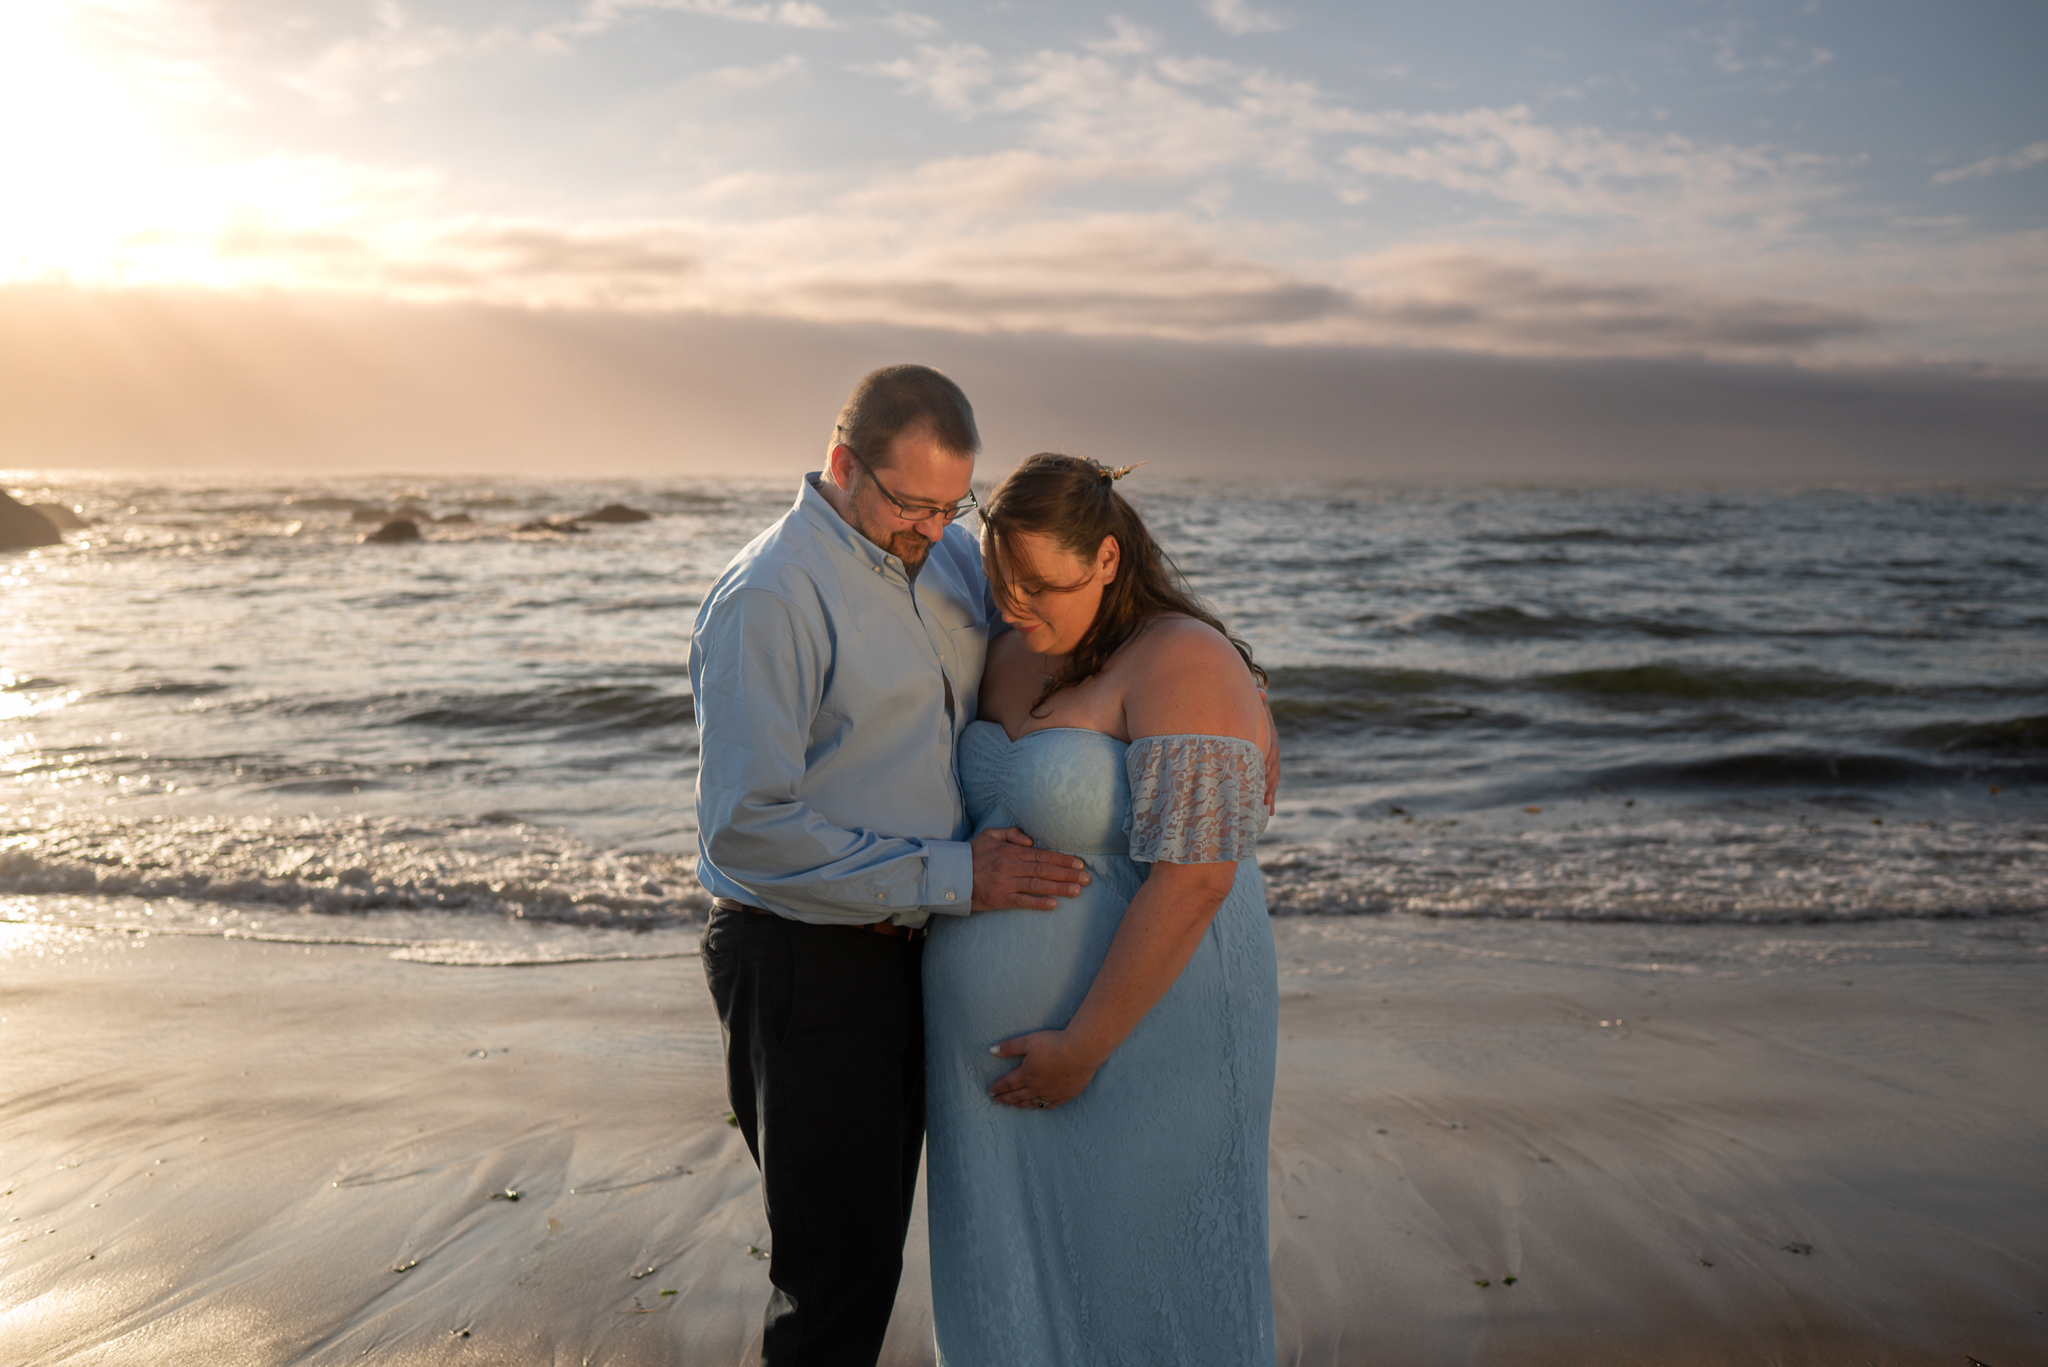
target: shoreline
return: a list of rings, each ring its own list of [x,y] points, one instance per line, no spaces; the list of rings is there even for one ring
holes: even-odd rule
[[[2048,927],[2042,920],[1756,927],[1448,921],[1379,917],[1281,917],[1282,1039],[1271,1164],[1275,1302],[1282,1363],[1957,1363],[1967,1354],[1999,1367],[2048,1355]],[[446,1362],[736,1363],[755,1359],[766,1284],[757,1178],[727,1112],[717,1030],[695,961],[669,958],[475,968],[401,962],[380,947],[110,933],[14,922],[0,926],[0,1187],[0,1335],[24,1364]],[[922,1214],[918,1215],[884,1362],[932,1361]]]

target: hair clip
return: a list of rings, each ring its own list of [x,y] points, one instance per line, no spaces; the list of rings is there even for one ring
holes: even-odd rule
[[[1136,463],[1119,467],[1108,467],[1097,464],[1104,482],[1113,482],[1122,478],[1140,466],[1149,462],[1141,461]]]

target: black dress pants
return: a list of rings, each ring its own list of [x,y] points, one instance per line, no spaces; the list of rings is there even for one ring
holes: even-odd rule
[[[730,1099],[738,1124],[760,1169],[771,1239],[764,1367],[874,1367],[896,1298],[923,1139],[925,1112],[921,940],[884,936],[864,927],[815,925],[722,906],[714,910],[703,938],[702,959],[724,1035]]]

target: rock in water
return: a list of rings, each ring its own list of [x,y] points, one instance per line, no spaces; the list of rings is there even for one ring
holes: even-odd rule
[[[364,544],[387,544],[416,541],[422,539],[418,524],[408,519],[396,519],[386,523],[375,532],[370,534],[364,538]]]
[[[0,492],[0,552],[62,544],[62,534],[47,516],[31,507],[22,504],[4,492]]]
[[[75,509],[61,504],[44,503],[25,505],[41,514],[60,532],[85,529],[93,525]]]
[[[652,520],[653,514],[616,503],[611,503],[596,511],[583,514],[573,520],[580,522],[588,522],[617,524],[636,523]]]

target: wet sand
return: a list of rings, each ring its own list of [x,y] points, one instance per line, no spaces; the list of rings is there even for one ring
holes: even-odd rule
[[[1813,928],[1596,926],[1282,918],[1283,1037],[1271,1167],[1275,1292],[1282,1363],[1441,1364],[2048,1363],[2048,928],[2040,919]],[[716,1024],[693,959],[462,969],[393,961],[384,949],[0,926],[0,1344],[9,1363],[743,1363],[757,1352],[767,1241],[754,1170],[726,1113]],[[932,1361],[924,1249],[916,1234],[885,1362]]]

